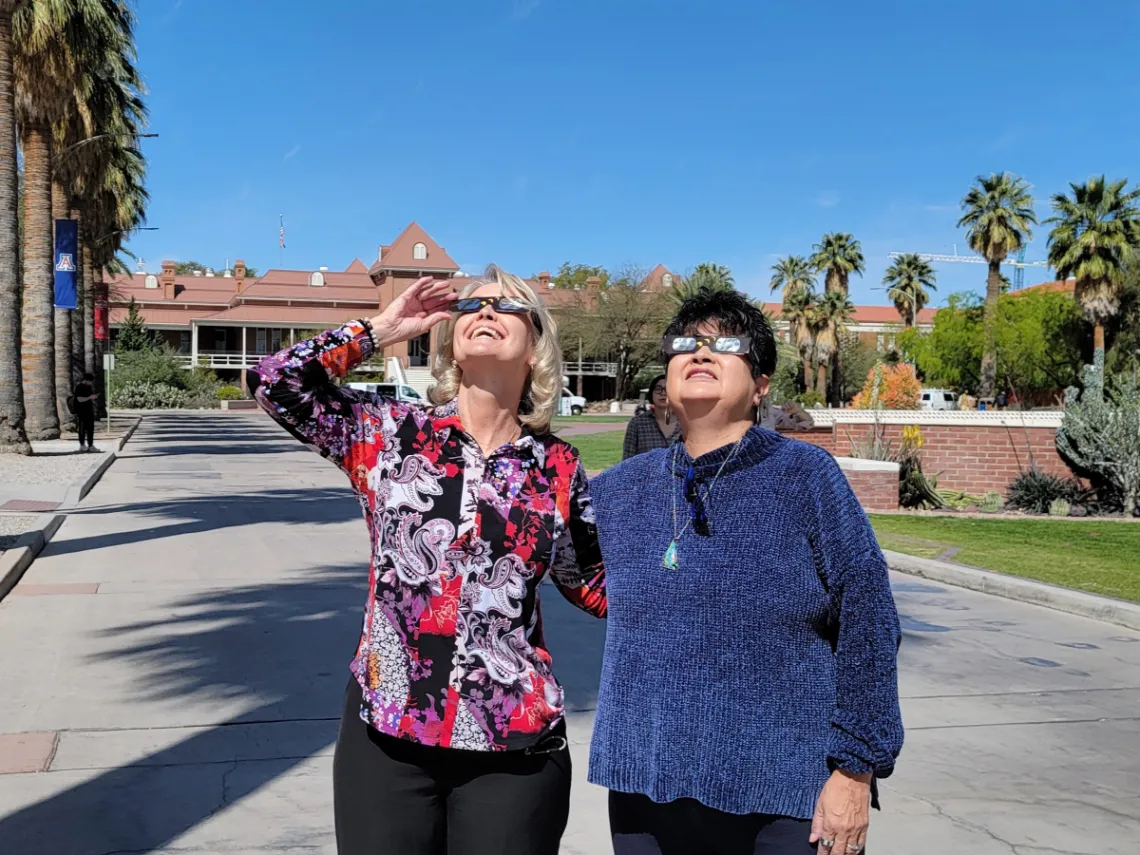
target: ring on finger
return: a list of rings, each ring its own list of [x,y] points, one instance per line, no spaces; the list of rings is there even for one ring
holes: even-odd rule
[[[848,844],[846,847],[847,852],[853,855],[858,855],[863,851],[864,847],[862,844]]]
[[[822,848],[831,849],[834,845],[836,840],[832,839],[825,839],[820,839],[820,844]]]

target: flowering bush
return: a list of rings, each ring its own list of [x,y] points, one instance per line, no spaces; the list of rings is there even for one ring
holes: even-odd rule
[[[163,383],[134,382],[117,387],[112,386],[111,402],[113,407],[131,409],[165,409],[186,407],[188,403],[188,394],[183,390]]]
[[[858,409],[877,409],[910,410],[918,409],[918,403],[921,387],[913,365],[902,363],[891,365],[885,365],[880,362],[869,372],[863,388],[852,400],[852,407]]]

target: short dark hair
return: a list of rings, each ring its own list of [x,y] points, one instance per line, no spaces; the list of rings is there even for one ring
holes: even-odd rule
[[[661,382],[666,380],[667,375],[663,373],[654,376],[648,385],[649,394],[652,395],[655,388]]]
[[[92,381],[95,379],[93,374],[89,372],[83,374],[83,379],[86,381]]]
[[[716,290],[703,288],[684,301],[664,332],[666,337],[698,334],[702,326],[712,326],[721,334],[749,336],[750,341],[748,356],[753,377],[771,376],[776,367],[777,353],[772,327],[764,313],[743,294],[734,290]],[[663,360],[667,365],[670,354],[663,354]]]

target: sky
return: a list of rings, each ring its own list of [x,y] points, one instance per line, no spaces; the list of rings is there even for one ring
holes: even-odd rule
[[[824,232],[848,231],[861,241],[868,270],[851,288],[856,303],[886,303],[880,282],[892,251],[967,253],[958,204],[977,174],[1011,170],[1033,184],[1039,218],[1048,217],[1050,196],[1095,174],[1140,181],[1140,2],[1106,0],[1091,6],[1064,0],[813,0],[417,0],[397,4],[381,0],[147,0],[139,4],[137,40],[154,138],[140,141],[149,160],[149,232],[136,232],[129,247],[153,273],[166,258],[221,266],[239,257],[255,268],[344,269],[357,256],[369,265],[410,221],[418,221],[467,273],[493,262],[526,277],[567,262],[648,269],[661,262],[679,274],[706,260],[729,266],[742,290],[767,296],[771,264],[786,254],[808,254]],[[940,264],[936,300],[985,285],[983,265]],[[1045,228],[1035,232],[1027,260],[1046,257]],[[1050,278],[1047,270],[1029,269],[1026,284]],[[284,253],[277,246],[280,215],[287,231]]]

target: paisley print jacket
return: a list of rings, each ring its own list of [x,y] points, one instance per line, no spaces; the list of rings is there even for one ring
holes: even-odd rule
[[[604,574],[585,473],[574,448],[553,436],[526,435],[486,456],[463,428],[454,403],[431,409],[336,386],[332,381],[372,355],[373,343],[366,322],[352,322],[263,359],[247,378],[261,407],[294,435],[332,461],[348,475],[360,503],[371,538],[370,582],[360,642],[351,667],[363,689],[362,718],[381,732],[427,745],[486,751],[532,748],[563,718],[563,692],[554,677],[543,634],[538,588],[547,575],[571,603],[601,618],[606,612]]]

